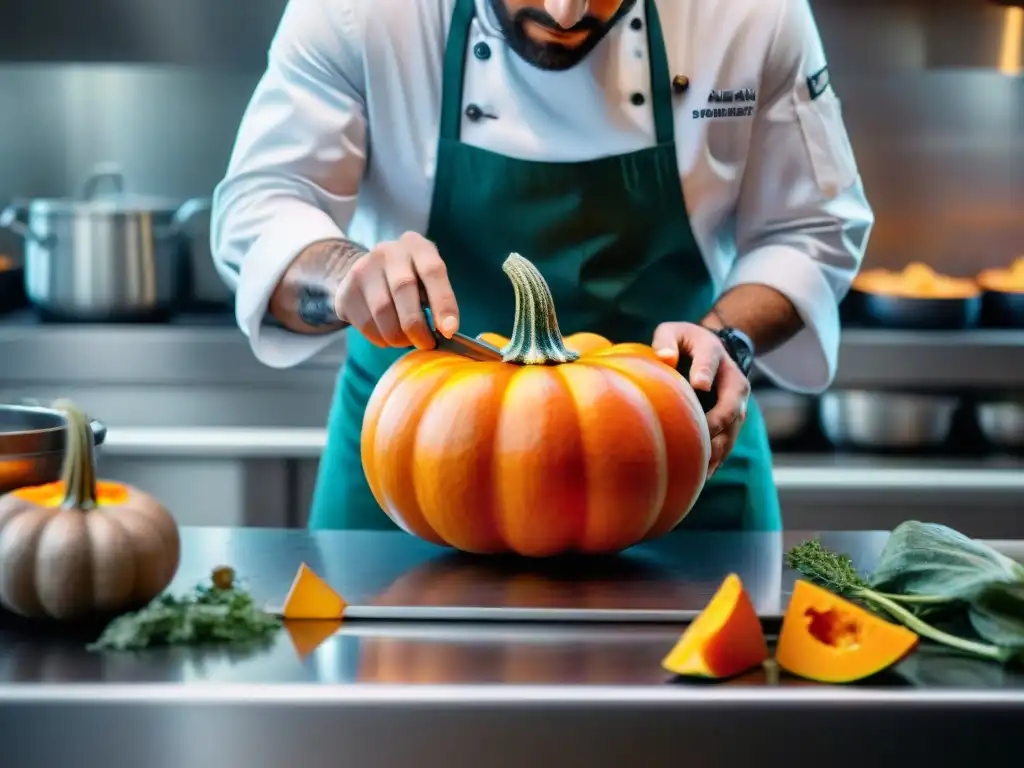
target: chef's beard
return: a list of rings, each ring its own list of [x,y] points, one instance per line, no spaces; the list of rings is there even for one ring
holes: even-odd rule
[[[498,24],[512,50],[527,62],[541,69],[550,70],[567,70],[579,63],[593,50],[620,18],[635,5],[636,0],[626,0],[611,19],[604,22],[592,16],[585,16],[573,27],[564,29],[549,15],[542,10],[532,7],[522,8],[512,15],[503,0],[491,0]],[[531,38],[526,31],[527,21],[558,32],[587,32],[587,37],[577,46],[567,46],[555,43],[537,41]]]

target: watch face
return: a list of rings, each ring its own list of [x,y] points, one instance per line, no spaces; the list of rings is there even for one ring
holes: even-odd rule
[[[752,346],[745,334],[730,328],[719,330],[718,334],[722,340],[730,356],[746,376],[752,366],[753,351]]]

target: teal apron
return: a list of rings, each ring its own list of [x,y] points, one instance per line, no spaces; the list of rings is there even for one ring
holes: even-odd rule
[[[446,264],[460,311],[460,331],[474,335],[488,330],[509,336],[514,315],[514,292],[500,265],[510,252],[520,252],[536,265],[550,285],[563,334],[592,331],[617,342],[651,342],[656,325],[666,321],[699,322],[713,306],[716,291],[689,224],[676,154],[670,69],[654,0],[645,0],[657,145],[639,151],[582,162],[540,162],[515,159],[459,142],[464,65],[475,8],[474,0],[457,0],[444,57],[442,109],[434,191],[426,237],[435,243]],[[354,330],[348,332],[348,358],[340,377],[329,420],[327,446],[321,459],[310,519],[311,528],[395,529],[370,492],[360,464],[360,433],[365,407],[376,382],[390,365],[409,350],[377,348]],[[680,529],[779,530],[781,521],[766,432],[758,406],[752,399],[735,449],[709,482]]]

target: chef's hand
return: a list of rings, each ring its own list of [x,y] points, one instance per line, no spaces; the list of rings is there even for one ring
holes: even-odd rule
[[[706,415],[711,439],[711,458],[709,466],[709,476],[713,474],[732,450],[745,419],[748,399],[751,391],[748,379],[728,354],[721,340],[713,333],[702,326],[690,323],[676,322],[660,324],[655,331],[653,345],[659,357],[670,365],[677,366],[681,352],[692,359],[689,375],[690,384],[696,390],[711,391],[713,386],[718,402]]]
[[[434,349],[435,343],[423,311],[421,293],[425,295],[439,331],[449,338],[458,328],[459,320],[458,308],[445,265],[433,243],[416,233],[407,232],[397,240],[381,243],[354,263],[339,286],[335,299],[335,309],[339,318],[355,327],[374,344],[383,347],[416,347],[422,349]]]

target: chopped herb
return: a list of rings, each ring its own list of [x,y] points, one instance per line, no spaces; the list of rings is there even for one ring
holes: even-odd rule
[[[211,573],[211,583],[198,585],[191,594],[179,598],[165,593],[139,611],[123,615],[111,622],[96,642],[90,645],[90,650],[139,650],[160,646],[201,646],[213,645],[252,646],[267,642],[282,625],[276,617],[258,608],[249,593],[237,586],[233,569],[221,566]]]
[[[810,580],[843,597],[852,599],[883,615],[887,615],[923,637],[974,656],[1003,662],[1024,658],[1024,567],[984,544],[944,526],[910,521],[895,528],[882,552],[876,571],[868,578],[859,573],[848,556],[827,550],[816,539],[802,543],[787,552],[787,564]],[[970,627],[967,633],[953,633],[937,626],[938,621]]]

